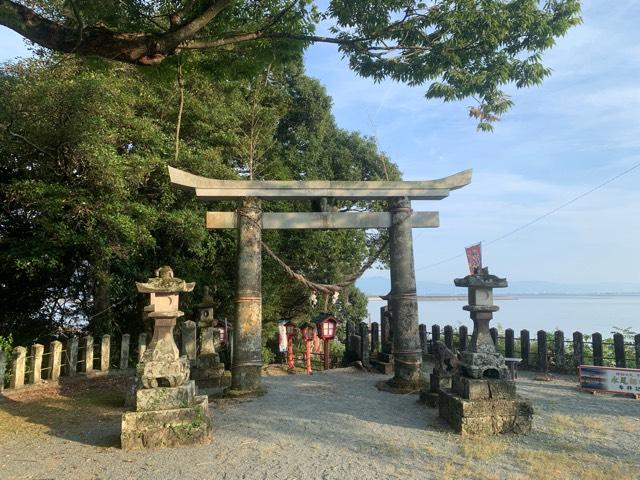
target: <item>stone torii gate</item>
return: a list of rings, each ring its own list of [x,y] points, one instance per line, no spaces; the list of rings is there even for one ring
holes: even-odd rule
[[[210,179],[169,167],[170,182],[177,186],[194,190],[195,195],[202,200],[237,200],[239,205],[235,212],[207,212],[206,221],[207,228],[235,228],[238,233],[238,262],[232,369],[232,382],[229,393],[238,395],[262,392],[261,375],[262,360],[261,355],[262,306],[261,289],[261,229],[351,229],[390,228],[390,261],[391,289],[389,300],[392,319],[395,372],[389,383],[396,391],[416,391],[420,382],[421,353],[412,238],[412,228],[432,228],[440,226],[438,212],[411,212],[411,200],[442,200],[452,191],[471,183],[472,170],[466,170],[441,179],[421,181],[255,181]],[[323,198],[358,200],[388,200],[388,212],[334,212],[262,213],[261,200],[311,200]]]

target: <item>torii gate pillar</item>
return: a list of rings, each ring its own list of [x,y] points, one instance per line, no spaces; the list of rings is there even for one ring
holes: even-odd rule
[[[232,395],[260,394],[264,392],[261,380],[262,357],[261,353],[262,317],[262,305],[261,286],[262,274],[261,241],[262,216],[261,203],[259,199],[252,197],[247,197],[242,200],[237,212],[238,252],[237,275],[233,344],[232,379],[231,386],[226,393]]]
[[[416,391],[420,388],[421,378],[421,350],[419,336],[419,325],[413,250],[411,215],[411,202],[407,197],[390,202],[389,209],[392,215],[392,225],[390,229],[390,264],[391,292],[389,297],[393,335],[394,377],[389,380],[389,386],[396,390]]]

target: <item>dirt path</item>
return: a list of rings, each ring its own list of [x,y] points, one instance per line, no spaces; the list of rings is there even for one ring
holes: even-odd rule
[[[118,448],[121,390],[117,385],[73,393],[0,400],[0,478],[141,479],[174,478],[191,479],[328,479],[533,478],[616,478],[640,478],[640,401],[608,396],[594,396],[577,391],[574,380],[569,377],[551,382],[537,382],[525,375],[517,381],[520,393],[532,400],[535,409],[534,432],[524,437],[509,436],[464,439],[450,432],[435,411],[415,402],[417,395],[395,395],[378,391],[373,385],[383,376],[344,369],[321,374],[265,377],[268,395],[251,401],[214,401],[211,406],[214,417],[214,441],[207,447],[126,453]]]

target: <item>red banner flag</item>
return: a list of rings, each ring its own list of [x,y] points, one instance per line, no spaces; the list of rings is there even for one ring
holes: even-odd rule
[[[479,243],[465,248],[470,274],[472,275],[476,273],[475,270],[482,267],[482,260],[481,243]]]

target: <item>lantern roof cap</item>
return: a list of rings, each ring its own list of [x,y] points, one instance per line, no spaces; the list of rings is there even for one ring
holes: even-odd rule
[[[200,308],[202,309],[207,308],[211,308],[215,306],[215,303],[213,298],[210,294],[210,287],[208,286],[204,286],[203,288],[203,292],[201,300],[197,305],[196,303],[196,308]]]
[[[139,293],[170,293],[191,292],[195,286],[195,282],[188,283],[184,280],[175,277],[170,266],[162,266],[155,271],[156,277],[150,278],[149,277],[148,282],[136,282],[136,286]]]
[[[489,273],[488,267],[476,269],[476,272],[472,275],[468,275],[463,278],[458,278],[454,279],[454,286],[472,288],[504,288],[509,286],[506,278],[500,278]]]

